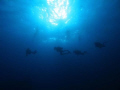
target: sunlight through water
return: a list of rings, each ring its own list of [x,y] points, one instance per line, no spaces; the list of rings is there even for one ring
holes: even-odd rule
[[[60,24],[61,23],[66,24],[70,21],[71,17],[70,16],[71,8],[70,1],[68,0],[46,0],[46,4],[42,3],[44,4],[38,5],[37,5],[33,8],[32,9],[32,13],[33,15],[37,15],[40,20],[44,23],[47,23],[47,25],[55,25],[56,26]]]
[[[67,19],[67,14],[69,10],[68,11],[69,7],[68,8],[69,4],[69,0],[47,0],[48,6],[49,4],[49,12],[50,10],[49,18],[49,22],[50,22],[55,25],[58,25],[58,22],[56,21],[63,19],[61,20],[66,19]]]

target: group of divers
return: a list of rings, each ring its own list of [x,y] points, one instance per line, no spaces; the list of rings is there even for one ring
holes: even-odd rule
[[[72,53],[68,50],[65,50],[61,47],[54,47],[54,50],[58,52],[59,54],[60,52],[60,55],[70,54]],[[82,52],[79,50],[75,50],[72,52],[78,56],[79,55],[84,55],[88,52],[86,51]],[[105,43],[96,42],[94,43],[95,47],[100,48],[101,48],[105,47]],[[27,48],[26,51],[26,56],[27,56],[31,54],[36,54],[37,53],[36,49],[35,51],[30,50],[32,49]]]

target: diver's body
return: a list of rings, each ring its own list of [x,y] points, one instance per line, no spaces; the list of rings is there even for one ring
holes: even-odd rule
[[[36,49],[35,51],[31,51],[28,47],[26,50],[26,56],[28,56],[30,54],[36,54],[37,53]]]
[[[99,42],[96,42],[94,43],[96,47],[100,48],[105,47],[105,43],[103,43],[103,44]]]
[[[87,52],[86,51],[82,52],[79,50],[74,50],[73,52],[77,55],[85,55]]]
[[[69,54],[72,53],[68,50],[63,50],[63,48],[61,47],[54,47],[54,51],[55,50],[61,54],[62,55]]]

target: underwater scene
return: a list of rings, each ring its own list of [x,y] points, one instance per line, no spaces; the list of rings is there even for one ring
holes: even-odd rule
[[[0,0],[0,90],[120,90],[120,0]]]

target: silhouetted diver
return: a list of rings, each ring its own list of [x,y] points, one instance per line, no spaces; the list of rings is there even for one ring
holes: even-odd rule
[[[77,55],[83,55],[87,53],[86,51],[82,52],[79,50],[74,50],[73,52]]]
[[[63,50],[63,48],[61,47],[54,47],[54,51],[55,50],[61,54],[62,55],[69,54],[72,53],[68,50]]]
[[[94,43],[96,47],[100,48],[105,47],[105,41],[103,44],[99,42],[96,42]]]
[[[26,56],[28,56],[30,54],[36,54],[37,53],[36,49],[35,51],[31,51],[28,47],[26,50]]]

